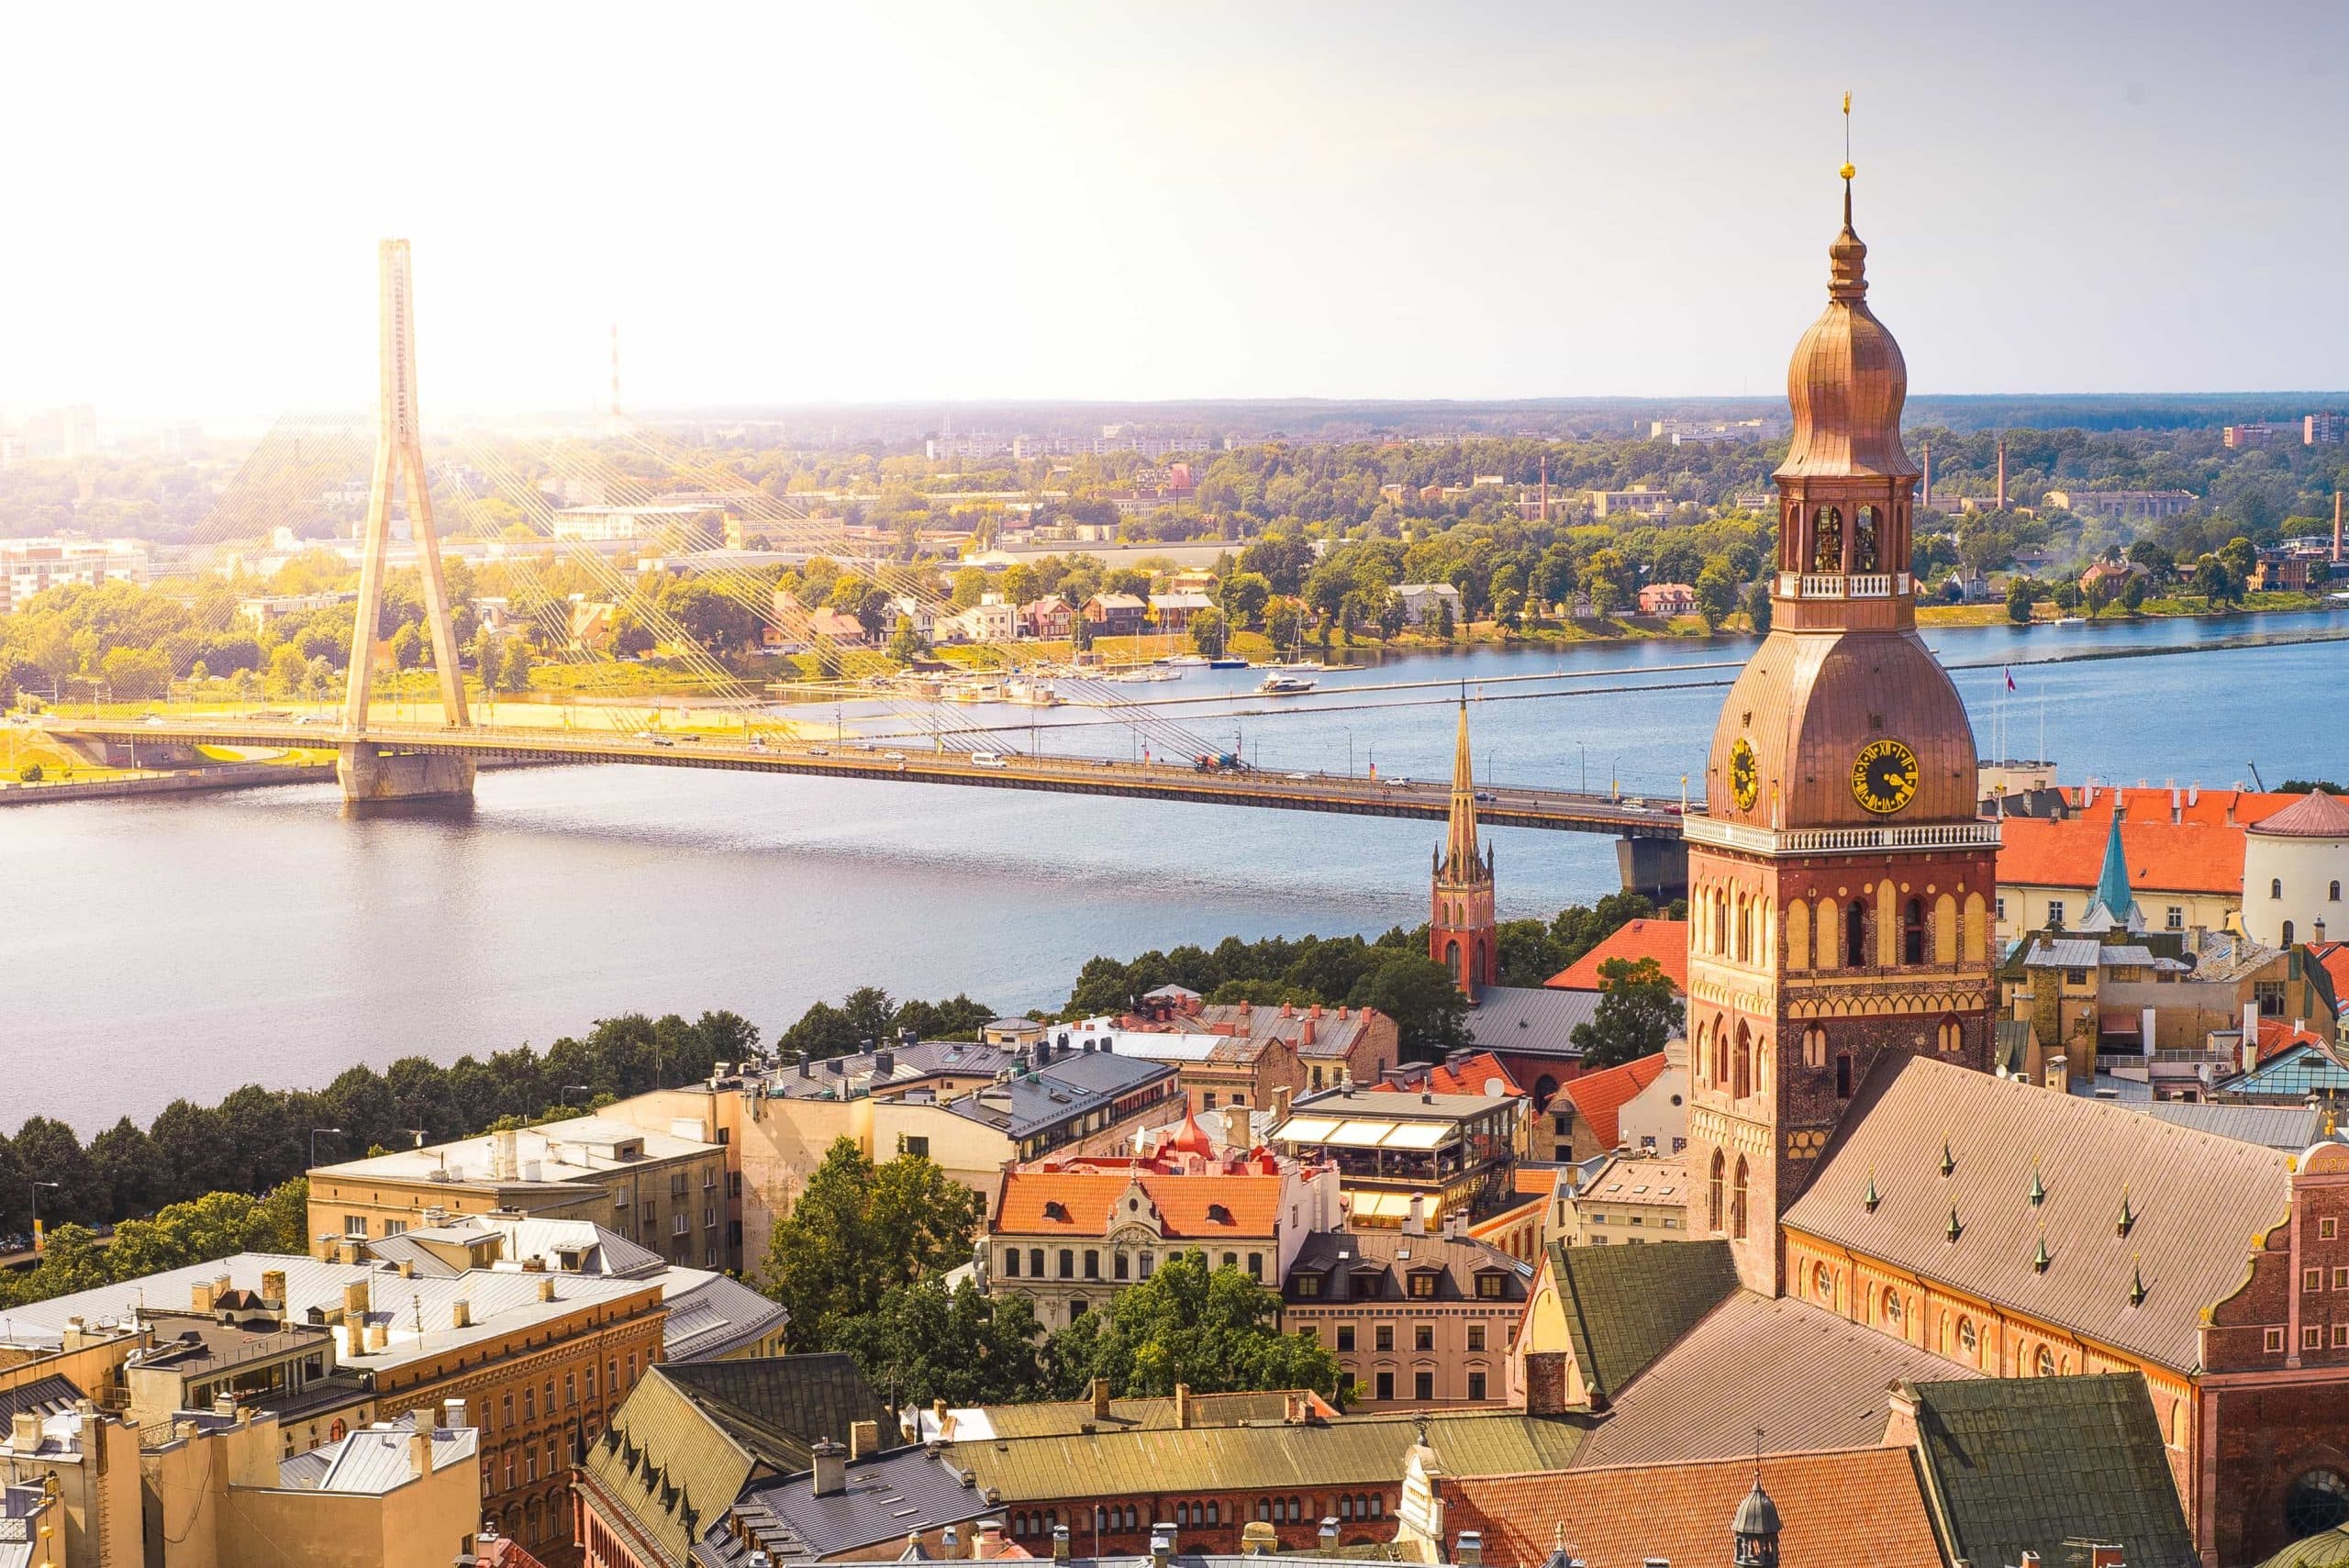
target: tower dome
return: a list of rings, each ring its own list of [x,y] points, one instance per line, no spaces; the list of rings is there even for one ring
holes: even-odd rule
[[[1732,1523],[1735,1568],[1776,1568],[1781,1521],[1775,1504],[1762,1485],[1758,1472],[1752,1488],[1739,1506]]]
[[[1799,340],[1788,366],[1788,395],[1794,423],[1789,454],[1776,472],[1777,478],[1868,476],[1916,478],[1921,473],[1906,453],[1899,429],[1907,386],[1905,361],[1896,339],[1866,306],[1865,246],[1853,228],[1851,184],[1845,178],[1843,227],[1830,247],[1829,304]]]

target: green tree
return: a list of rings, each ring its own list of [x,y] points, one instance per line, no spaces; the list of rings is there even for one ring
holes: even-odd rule
[[[887,651],[889,656],[902,665],[909,665],[924,652],[924,646],[910,617],[901,615],[897,617]]]
[[[1189,621],[1189,637],[1193,646],[1197,651],[1209,657],[1219,657],[1224,651],[1228,638],[1228,624],[1222,612],[1211,607],[1204,607],[1194,612]]]
[[[1234,572],[1224,578],[1220,586],[1219,598],[1222,611],[1234,624],[1243,627],[1256,627],[1272,601],[1271,583],[1262,573]]]
[[[11,1142],[16,1162],[31,1178],[57,1184],[40,1193],[39,1207],[44,1220],[53,1224],[74,1221],[96,1226],[112,1217],[111,1195],[103,1174],[70,1126],[37,1115],[28,1119]]]
[[[874,1310],[842,1318],[832,1332],[829,1348],[852,1355],[874,1387],[887,1389],[903,1404],[918,1408],[942,1399],[954,1407],[1018,1403],[1034,1399],[1044,1387],[1041,1335],[1030,1300],[1021,1295],[985,1295],[967,1278],[950,1292],[941,1278],[930,1277],[885,1292]]]
[[[1706,565],[1698,574],[1694,585],[1697,606],[1709,632],[1717,631],[1737,606],[1738,599],[1737,585],[1725,562],[1717,560]]]
[[[1653,959],[1628,960],[1616,957],[1598,965],[1602,995],[1593,1020],[1575,1027],[1571,1040],[1581,1051],[1586,1070],[1615,1065],[1661,1050],[1682,1013],[1672,983]]]
[[[2132,574],[2127,580],[2121,591],[2121,599],[2124,608],[2133,614],[2140,611],[2148,595],[2149,579],[2146,575]]]
[[[170,1200],[173,1189],[172,1170],[147,1132],[125,1117],[91,1141],[90,1158],[107,1188],[112,1207],[110,1218],[152,1214]]]
[[[986,573],[977,566],[966,566],[954,573],[952,581],[952,607],[956,611],[971,608],[979,603],[987,587]]]
[[[2009,622],[2019,625],[2028,623],[2032,617],[2037,586],[2027,577],[2018,574],[2009,581],[2006,597],[2006,614]]]
[[[425,662],[427,640],[419,624],[415,622],[402,623],[390,640],[390,649],[395,667],[401,670],[417,668]]]
[[[1774,614],[1774,604],[1769,581],[1765,580],[1753,583],[1745,593],[1744,606],[1752,628],[1756,634],[1766,634],[1771,628]]]
[[[1295,598],[1282,597],[1270,602],[1264,612],[1265,633],[1276,651],[1283,652],[1295,647],[1298,641],[1302,622],[1300,607]]]
[[[1232,1266],[1210,1269],[1206,1254],[1195,1250],[1164,1258],[1148,1280],[1130,1285],[1098,1312],[1089,1312],[1052,1336],[1043,1353],[1051,1382],[1069,1396],[1095,1378],[1108,1379],[1112,1397],[1168,1396],[1179,1384],[1198,1392],[1309,1388],[1334,1395],[1339,1373],[1335,1356],[1309,1331],[1286,1336],[1278,1330],[1278,1294]]]
[[[499,684],[507,693],[522,693],[529,690],[532,658],[529,644],[521,639],[512,639],[506,641],[500,660]]]
[[[1442,641],[1448,643],[1454,641],[1457,632],[1454,615],[1450,599],[1444,598],[1438,601],[1435,621],[1437,637]]]
[[[1356,981],[1345,999],[1350,1005],[1374,1007],[1397,1021],[1400,1044],[1427,1057],[1468,1044],[1466,1027],[1467,1003],[1448,971],[1420,950],[1391,952]]]
[[[985,1199],[953,1181],[925,1157],[901,1154],[877,1165],[849,1138],[834,1143],[774,1234],[763,1269],[763,1288],[790,1312],[788,1340],[795,1351],[832,1349],[835,1329],[848,1318],[876,1310],[887,1292],[967,1262],[973,1238],[985,1214]]]

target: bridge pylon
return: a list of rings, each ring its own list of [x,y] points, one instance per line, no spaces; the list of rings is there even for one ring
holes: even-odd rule
[[[417,399],[409,247],[406,239],[384,239],[379,245],[379,392],[377,438],[366,518],[338,773],[347,801],[382,801],[472,795],[474,770],[471,757],[417,753],[370,743],[366,738],[395,484],[402,484],[422,584],[425,611],[446,727],[468,727],[470,719],[422,450]]]

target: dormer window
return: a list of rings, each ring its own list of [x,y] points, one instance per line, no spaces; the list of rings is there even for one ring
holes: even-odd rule
[[[1492,1300],[1501,1299],[1504,1293],[1505,1277],[1497,1273],[1488,1272],[1477,1274],[1475,1283],[1476,1294],[1480,1299]]]
[[[1224,1225],[1231,1225],[1236,1223],[1231,1211],[1226,1204],[1213,1203],[1208,1207],[1207,1217],[1210,1223]]]
[[[1437,1274],[1430,1270],[1412,1273],[1408,1277],[1408,1295],[1415,1299],[1433,1299],[1437,1293]]]
[[[1065,1204],[1058,1200],[1048,1200],[1042,1207],[1045,1219],[1061,1222],[1067,1222],[1071,1217]]]
[[[1322,1279],[1319,1274],[1301,1273],[1294,1276],[1297,1294],[1301,1297],[1319,1297],[1321,1293]]]

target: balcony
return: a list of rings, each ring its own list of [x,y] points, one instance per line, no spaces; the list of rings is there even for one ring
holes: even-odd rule
[[[1860,827],[1785,830],[1736,824],[1693,815],[1684,819],[1684,834],[1689,841],[1764,855],[1835,851],[1935,851],[1963,848],[1996,848],[1999,842],[1999,827],[1996,821],[1913,826]]]
[[[1780,573],[1778,579],[1778,595],[1783,598],[1817,600],[1884,599],[1910,592],[1909,573],[1902,573],[1887,574],[1834,574]]]

